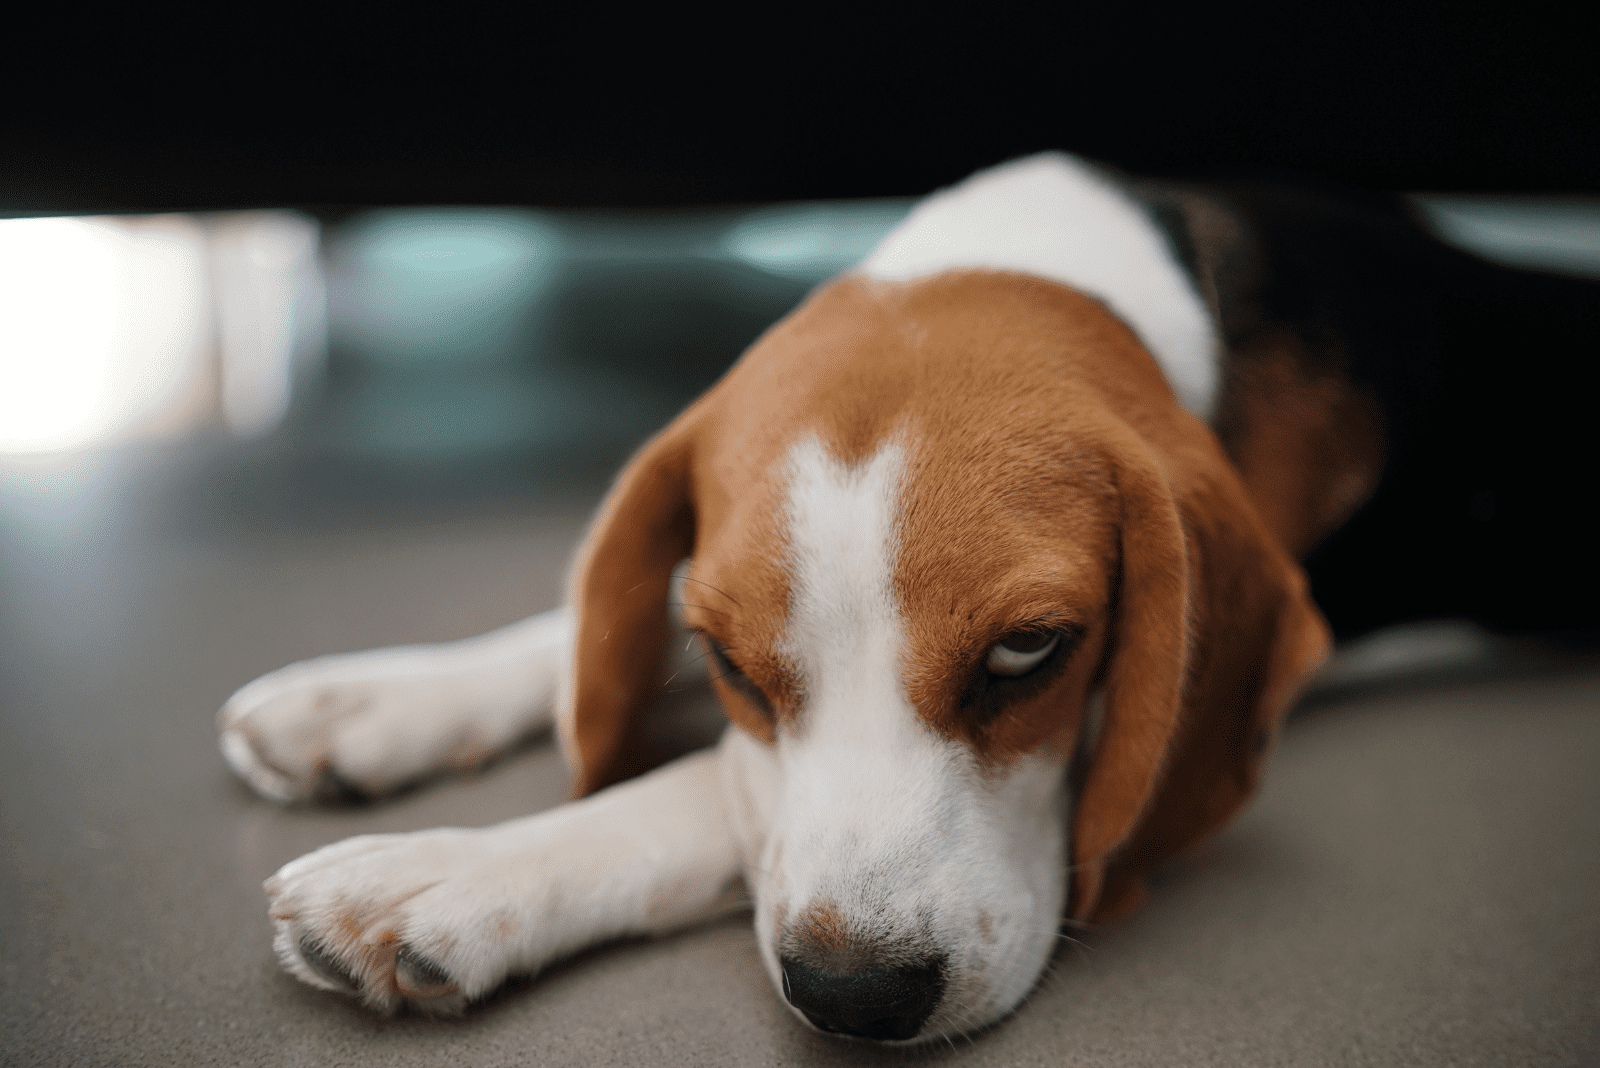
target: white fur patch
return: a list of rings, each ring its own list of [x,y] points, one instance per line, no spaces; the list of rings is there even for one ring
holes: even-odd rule
[[[1219,340],[1209,310],[1144,208],[1085,162],[1061,153],[1043,153],[986,170],[921,202],[857,269],[869,277],[886,281],[909,281],[957,268],[983,268],[1021,272],[1053,280],[1103,301],[1139,336],[1156,358],[1184,408],[1202,418],[1211,418],[1217,397]]]
[[[833,459],[815,437],[799,443],[790,454],[789,527],[793,590],[787,652],[801,665],[811,697],[809,731],[828,730],[833,724],[818,720],[838,705],[905,703],[898,681],[902,627],[892,588],[896,512],[905,459],[899,443],[886,444],[867,463],[852,471]]]
[[[447,768],[473,766],[550,722],[558,680],[571,655],[572,627],[568,611],[557,609],[473,638],[432,645],[397,647],[320,658],[293,664],[252,681],[234,694],[218,714],[221,749],[231,768],[263,795],[284,802],[310,799],[327,773],[376,797]]]

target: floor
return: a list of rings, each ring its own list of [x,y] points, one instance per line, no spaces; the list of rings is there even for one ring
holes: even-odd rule
[[[76,466],[13,465],[0,472],[0,1041],[3,1065],[860,1065],[904,1062],[971,1065],[1576,1065],[1600,1063],[1600,664],[1509,648],[1462,627],[1422,628],[1355,649],[1291,722],[1262,797],[1222,838],[1168,870],[1140,915],[1062,946],[1041,986],[1011,1019],[972,1039],[905,1053],[846,1043],[803,1030],[761,973],[746,923],[738,918],[653,942],[604,947],[506,989],[455,1021],[379,1017],[287,978],[273,962],[260,882],[284,861],[349,834],[497,821],[562,802],[567,776],[546,740],[489,768],[370,808],[282,808],[253,797],[231,777],[216,751],[211,715],[231,690],[261,672],[312,653],[465,635],[554,604],[564,563],[599,488],[594,484],[396,515],[230,513],[188,504],[170,456],[156,453]],[[690,732],[704,708],[683,711]]]

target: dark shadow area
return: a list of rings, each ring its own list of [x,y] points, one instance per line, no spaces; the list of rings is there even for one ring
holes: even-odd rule
[[[7,155],[0,169],[0,210],[18,214],[375,204],[677,205],[916,194],[1007,157],[1060,146],[1143,172],[1310,173],[1369,188],[1567,192],[1596,189],[1600,154],[1591,130],[1600,95],[1582,14],[1430,1],[1385,6],[1345,3],[1268,10],[1252,4],[1141,7],[933,4],[905,14],[824,4],[760,30],[710,13],[498,9],[440,15],[429,7],[166,7],[159,18],[138,8],[81,19],[74,10],[31,5],[6,21]]]
[[[1357,701],[1487,682],[1582,677],[1600,667],[1600,633],[1592,630],[1539,632],[1506,636],[1464,620],[1435,620],[1391,626],[1342,643],[1290,713],[1293,718],[1333,711]]]

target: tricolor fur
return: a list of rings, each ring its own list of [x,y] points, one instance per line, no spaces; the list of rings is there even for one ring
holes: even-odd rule
[[[497,827],[351,839],[287,864],[268,884],[284,965],[310,984],[357,994],[378,1007],[451,1008],[597,939],[669,929],[715,912],[740,874],[754,902],[757,941],[771,978],[801,1018],[826,1029],[889,1041],[920,1041],[974,1030],[1010,1012],[1033,985],[1057,942],[1061,921],[1106,920],[1136,906],[1150,866],[1217,829],[1253,793],[1281,717],[1329,642],[1295,559],[1351,513],[1376,485],[1384,447],[1381,400],[1342,371],[1350,339],[1271,288],[1272,241],[1222,194],[1126,181],[1062,155],[1013,162],[929,199],[858,269],[818,289],[629,464],[605,502],[575,564],[566,609],[459,646],[362,654],[287,668],[241,690],[221,712],[224,753],[269,797],[309,797],[328,778],[374,793],[492,750],[554,718],[582,800]],[[675,631],[668,605],[675,573],[731,726],[718,748],[654,770],[643,731]]]

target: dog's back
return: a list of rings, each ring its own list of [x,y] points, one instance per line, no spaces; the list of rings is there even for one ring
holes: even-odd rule
[[[1214,425],[1240,466],[1270,464],[1279,442],[1260,443],[1253,458],[1251,436],[1263,423],[1283,427],[1286,403],[1330,422],[1328,435],[1301,441],[1302,447],[1320,449],[1320,463],[1372,478],[1369,486],[1329,486],[1330,508],[1342,497],[1363,497],[1347,514],[1328,521],[1301,547],[1316,598],[1341,636],[1421,617],[1462,616],[1504,631],[1575,631],[1592,628],[1587,605],[1600,590],[1600,572],[1590,558],[1585,487],[1592,435],[1587,416],[1593,403],[1577,379],[1600,334],[1600,285],[1580,279],[1498,266],[1440,243],[1402,199],[1308,186],[1238,182],[1201,185],[1147,182],[1134,184],[1214,309],[1225,348],[1223,402]],[[1278,408],[1251,413],[1248,401]]]

